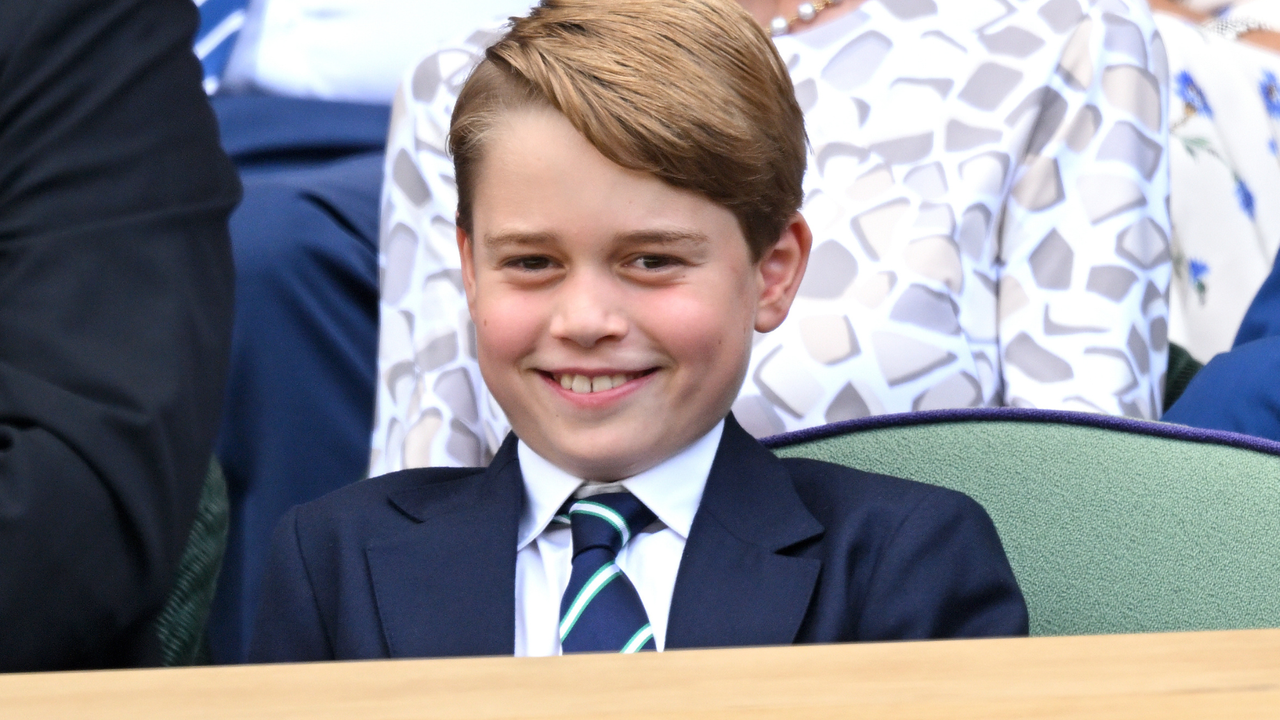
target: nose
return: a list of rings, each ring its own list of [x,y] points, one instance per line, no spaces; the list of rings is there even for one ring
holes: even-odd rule
[[[613,278],[585,270],[578,270],[569,273],[556,289],[554,309],[549,328],[551,335],[557,339],[568,341],[585,348],[591,348],[601,341],[621,339],[628,332],[629,326],[620,289]]]

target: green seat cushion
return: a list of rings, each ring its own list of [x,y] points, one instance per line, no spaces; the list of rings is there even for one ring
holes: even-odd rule
[[[1079,413],[1009,409],[923,412],[865,419],[765,440],[779,456],[813,458],[948,487],[967,493],[985,507],[995,523],[1029,606],[1032,635],[1086,634],[1268,627],[1280,626],[1280,444],[1230,433]]]

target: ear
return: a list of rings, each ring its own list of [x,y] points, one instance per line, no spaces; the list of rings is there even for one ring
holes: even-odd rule
[[[797,212],[784,229],[777,243],[767,250],[756,266],[760,291],[754,328],[759,332],[768,332],[777,328],[786,318],[804,275],[812,244],[812,233],[803,216]]]
[[[456,236],[461,266],[462,279],[469,309],[474,315],[474,308],[476,284],[475,274],[474,249],[471,239],[455,217]]]

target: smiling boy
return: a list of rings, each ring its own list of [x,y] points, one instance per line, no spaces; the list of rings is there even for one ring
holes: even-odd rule
[[[737,426],[728,411],[744,379],[754,334],[775,329],[787,315],[806,266],[812,235],[799,212],[805,153],[803,120],[785,69],[767,35],[734,0],[546,0],[489,50],[460,93],[449,134],[459,192],[458,247],[483,379],[514,429],[488,468],[408,470],[359,483],[290,512],[276,532],[251,659],[271,661],[494,654],[549,655],[565,652],[1026,634],[1027,611],[992,524],[978,504],[953,491],[813,461],[777,459]]]

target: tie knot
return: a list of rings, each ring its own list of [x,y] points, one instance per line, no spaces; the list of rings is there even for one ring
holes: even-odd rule
[[[569,500],[566,504],[571,527],[574,558],[587,549],[605,548],[615,555],[627,544],[633,535],[652,523],[657,516],[630,492],[619,492],[594,495],[588,498]]]

